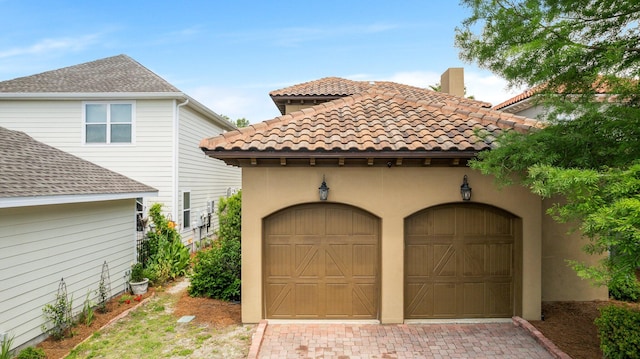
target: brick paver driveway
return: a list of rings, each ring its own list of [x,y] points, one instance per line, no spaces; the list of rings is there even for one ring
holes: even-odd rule
[[[276,324],[270,323],[266,328],[257,358],[299,359],[306,358],[338,358],[342,359],[377,358],[552,358],[548,351],[535,341],[528,332],[512,323],[464,324],[414,324],[392,325],[366,324]]]

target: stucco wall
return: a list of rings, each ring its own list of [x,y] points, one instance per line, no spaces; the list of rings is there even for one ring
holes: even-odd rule
[[[596,263],[602,256],[586,254],[581,248],[588,243],[588,239],[582,238],[579,232],[569,233],[573,226],[569,224],[557,224],[550,215],[544,213],[556,199],[552,200],[547,199],[543,200],[543,240],[542,245],[543,249],[542,264],[542,301],[575,301],[608,300],[608,290],[606,286],[598,287],[592,285],[590,281],[579,279],[575,271],[568,265],[567,260],[574,260],[590,264]]]
[[[324,173],[330,190],[329,201],[353,205],[368,211],[381,218],[381,323],[403,323],[403,283],[404,219],[419,210],[441,204],[461,201],[459,191],[463,176],[467,173],[473,192],[472,202],[492,205],[510,212],[522,219],[523,231],[523,262],[522,297],[523,317],[527,319],[540,319],[541,296],[541,200],[521,187],[508,187],[500,191],[496,189],[491,178],[466,168],[430,167],[413,168],[391,167],[360,168],[320,167],[266,167],[250,168],[244,167],[243,172],[242,261],[242,317],[244,323],[254,323],[262,319],[262,219],[275,211],[297,204],[318,201],[318,189]]]

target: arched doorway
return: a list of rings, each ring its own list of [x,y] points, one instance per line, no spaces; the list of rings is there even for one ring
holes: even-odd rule
[[[491,206],[466,203],[454,203],[426,209],[405,218],[404,285],[404,315],[406,319],[485,318],[511,317],[521,311],[520,289],[522,260],[522,237],[521,220],[509,213]]]
[[[272,319],[377,319],[379,311],[380,271],[380,222],[379,218],[361,209],[346,205],[331,203],[316,203],[295,206],[282,210],[263,219],[263,289],[264,317]]]

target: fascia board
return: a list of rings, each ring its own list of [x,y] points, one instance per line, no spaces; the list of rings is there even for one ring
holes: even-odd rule
[[[107,194],[75,195],[38,196],[0,198],[0,208],[9,208],[35,206],[78,203],[97,202],[114,200],[127,199],[142,197],[157,196],[158,192],[135,192],[129,193]]]

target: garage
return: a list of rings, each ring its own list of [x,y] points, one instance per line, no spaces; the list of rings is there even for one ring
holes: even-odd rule
[[[520,293],[521,254],[521,221],[512,215],[494,207],[477,204],[461,203],[438,206],[421,211],[405,219],[405,267],[404,310],[406,319],[488,318],[511,317],[519,312],[521,300],[516,293]]]
[[[357,208],[346,205],[330,203],[313,203],[287,208],[269,216],[263,220],[263,253],[264,317],[271,319],[377,319],[379,314],[380,270],[380,220],[376,216]]]

